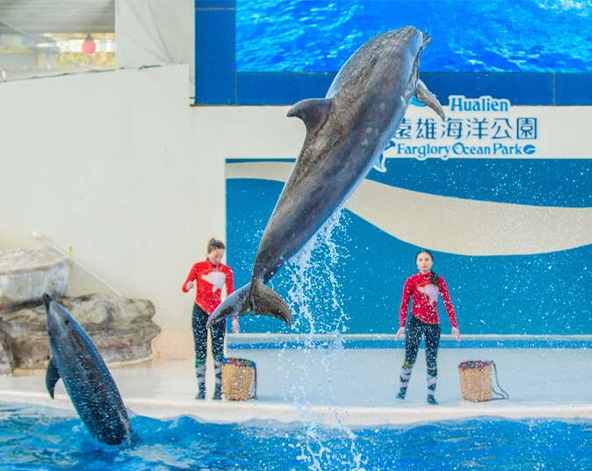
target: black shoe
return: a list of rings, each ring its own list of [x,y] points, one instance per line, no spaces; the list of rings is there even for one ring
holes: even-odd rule
[[[427,403],[431,405],[438,405],[438,403],[433,394],[432,396],[431,394],[427,396]]]
[[[215,391],[213,397],[214,400],[221,400],[222,398],[221,388],[220,386],[216,386]]]
[[[400,400],[404,400],[406,397],[406,391],[401,390],[397,395],[396,398]]]

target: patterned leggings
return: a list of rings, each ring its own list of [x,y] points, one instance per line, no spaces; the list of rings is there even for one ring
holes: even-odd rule
[[[207,313],[198,305],[194,304],[193,311],[192,324],[194,340],[196,377],[201,388],[205,383],[205,373],[207,353],[207,333],[206,324],[209,317]],[[226,321],[223,320],[211,326],[210,330],[212,341],[216,386],[221,385],[221,370],[224,359],[224,346],[226,327]]]
[[[405,361],[402,368],[400,377],[401,383],[401,391],[405,393],[410,379],[411,373],[417,357],[419,347],[422,337],[425,338],[427,373],[427,381],[428,393],[433,394],[436,388],[437,378],[437,354],[441,332],[440,324],[429,324],[425,323],[413,316],[411,316],[406,337],[405,352]]]

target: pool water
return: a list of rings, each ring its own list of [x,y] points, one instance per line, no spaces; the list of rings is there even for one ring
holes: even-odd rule
[[[38,406],[0,403],[0,470],[210,470],[214,471],[239,470],[452,470],[592,470],[592,422],[533,419],[516,421],[487,417],[474,420],[450,421],[400,426],[389,426],[367,429],[333,428],[312,424],[261,421],[242,424],[207,424],[187,415],[164,421],[141,416],[132,417],[131,422],[138,436],[136,442],[128,446],[109,447],[94,441],[75,413]]]

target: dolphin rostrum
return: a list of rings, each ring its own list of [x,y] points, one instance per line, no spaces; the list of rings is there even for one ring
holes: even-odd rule
[[[243,315],[248,312],[269,315],[291,324],[290,311],[284,300],[266,284],[282,266],[306,244],[363,180],[374,165],[398,127],[413,96],[431,108],[444,120],[445,116],[440,103],[419,79],[419,57],[431,38],[411,25],[375,36],[362,46],[347,60],[334,79],[324,99],[307,99],[297,103],[289,110],[288,115],[300,118],[306,125],[306,139],[291,174],[284,187],[262,237],[256,257],[251,282],[237,290],[223,302],[209,318],[208,326],[225,317]]]
[[[53,399],[56,382],[61,378],[77,412],[93,437],[99,441],[111,445],[117,445],[124,442],[131,443],[132,433],[128,415],[117,387],[108,369],[98,351],[86,333],[63,306],[54,301],[50,295],[44,293],[43,298],[47,314],[47,326],[52,356],[46,372],[46,388]]]

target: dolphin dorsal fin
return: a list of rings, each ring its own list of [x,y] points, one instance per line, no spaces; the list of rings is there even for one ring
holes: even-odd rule
[[[416,96],[418,100],[426,105],[435,111],[442,120],[445,120],[445,114],[443,110],[441,105],[435,95],[429,91],[426,85],[420,80],[418,79],[416,89]]]
[[[51,398],[54,399],[54,391],[56,383],[60,379],[60,375],[57,367],[55,363],[53,357],[49,363],[47,368],[46,375],[46,387],[48,391]]]
[[[287,117],[298,117],[304,122],[308,133],[314,132],[322,126],[327,118],[332,101],[330,98],[317,98],[313,99],[305,99],[293,105],[288,112]]]

